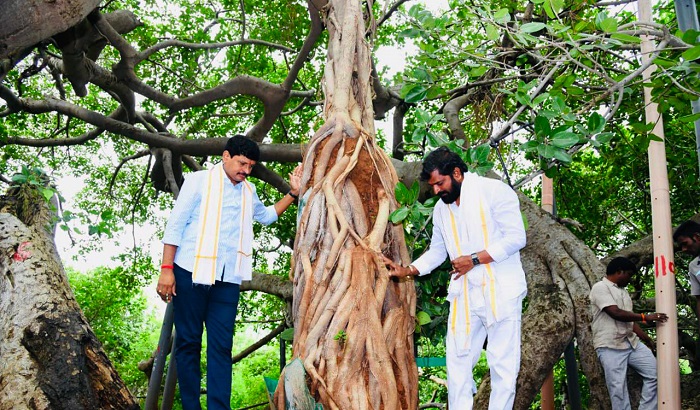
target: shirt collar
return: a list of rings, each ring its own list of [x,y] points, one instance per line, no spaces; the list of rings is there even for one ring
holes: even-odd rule
[[[610,280],[606,277],[603,277],[603,279],[606,283],[607,281],[608,286],[612,286],[618,288],[620,287],[614,282]]]

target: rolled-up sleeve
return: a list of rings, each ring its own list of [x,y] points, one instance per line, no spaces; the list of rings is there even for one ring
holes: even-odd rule
[[[276,211],[274,205],[265,206],[260,200],[258,196],[256,191],[253,191],[253,219],[258,222],[264,225],[270,225],[278,220],[278,216]]]
[[[486,250],[496,263],[501,262],[516,253],[526,245],[526,235],[518,198],[516,193],[504,183],[493,184],[495,191],[491,195],[492,217],[497,226],[498,231],[500,235],[492,239],[486,249]]]
[[[194,173],[186,177],[167,223],[162,242],[165,244],[180,246],[186,227],[191,219],[197,206],[199,206],[199,177],[198,173]]]

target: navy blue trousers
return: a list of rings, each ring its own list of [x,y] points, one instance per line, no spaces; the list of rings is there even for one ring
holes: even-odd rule
[[[201,378],[200,361],[203,331],[205,324],[207,331],[207,410],[230,410],[232,367],[232,352],[233,333],[240,291],[238,284],[216,281],[213,286],[193,285],[191,272],[175,265],[174,270],[177,296],[173,297],[174,321],[176,332],[175,354],[181,400],[184,410],[200,410],[200,384]]]

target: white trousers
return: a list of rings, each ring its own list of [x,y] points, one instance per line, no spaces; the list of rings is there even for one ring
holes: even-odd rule
[[[453,332],[448,323],[446,350],[448,393],[448,409],[453,410],[471,410],[476,389],[473,377],[473,369],[480,357],[484,342],[488,337],[488,344],[486,350],[491,379],[491,392],[489,402],[489,410],[505,410],[512,409],[515,396],[517,378],[520,366],[521,348],[521,336],[522,296],[509,301],[506,306],[498,306],[499,320],[487,327],[486,311],[490,306],[472,292],[470,292],[470,317],[471,325],[469,350],[458,356]]]
[[[636,349],[630,347],[626,349],[597,348],[596,352],[604,370],[606,383],[611,400],[612,408],[616,410],[631,410],[627,384],[627,371],[628,367],[632,368],[642,377],[643,381],[639,410],[646,410],[657,409],[657,366],[656,359],[650,349],[640,341]]]

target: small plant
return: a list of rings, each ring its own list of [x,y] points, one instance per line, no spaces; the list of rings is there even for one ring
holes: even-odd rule
[[[334,337],[334,340],[338,341],[340,344],[344,344],[346,342],[347,338],[347,334],[344,330],[340,330]]]
[[[12,185],[18,187],[24,185],[28,185],[37,189],[48,203],[56,193],[56,189],[51,186],[49,176],[44,171],[37,167],[32,167],[22,166],[21,172],[12,176]]]

